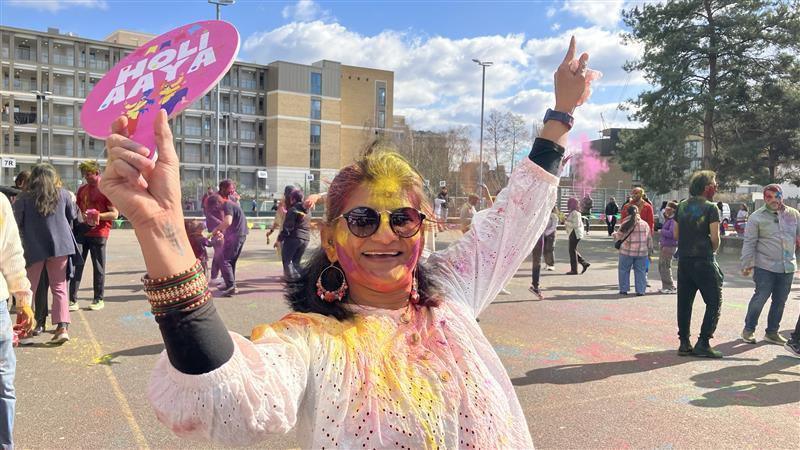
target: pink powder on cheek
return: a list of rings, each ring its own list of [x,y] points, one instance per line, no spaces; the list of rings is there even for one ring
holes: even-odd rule
[[[409,271],[416,267],[419,259],[421,247],[423,239],[421,238],[417,240],[412,249],[412,258],[409,259],[405,266]]]
[[[343,251],[341,247],[337,245],[336,250],[338,261],[345,273],[345,274],[354,272],[358,270],[356,265],[354,261]]]

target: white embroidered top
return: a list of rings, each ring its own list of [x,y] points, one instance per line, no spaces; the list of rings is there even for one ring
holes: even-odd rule
[[[529,254],[537,237],[544,231],[556,199],[557,178],[526,159],[512,175],[509,186],[500,193],[492,208],[476,213],[470,231],[445,250],[431,255],[427,261],[445,297],[439,307],[392,310],[354,306],[355,319],[341,322],[320,314],[292,313],[277,322],[254,328],[250,341],[232,332],[235,348],[232,358],[214,371],[200,375],[183,374],[172,367],[164,352],[152,373],[147,396],[159,420],[179,436],[233,445],[257,444],[267,433],[284,433],[296,427],[302,448],[533,448],[524,414],[504,366],[474,319],[491,302]]]

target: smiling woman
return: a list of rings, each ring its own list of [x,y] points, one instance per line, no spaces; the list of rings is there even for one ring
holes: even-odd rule
[[[101,187],[134,225],[149,272],[143,283],[167,349],[152,373],[148,398],[159,420],[180,436],[236,445],[253,445],[270,433],[285,433],[296,427],[302,448],[456,448],[533,448],[529,428],[507,373],[475,319],[513,276],[545,228],[554,204],[566,137],[573,112],[588,90],[585,52],[576,60],[575,39],[555,75],[555,115],[550,114],[528,157],[516,169],[490,209],[474,214],[472,228],[457,242],[421,262],[425,218],[429,210],[418,173],[396,153],[376,150],[340,171],[331,184],[327,197],[326,221],[321,231],[322,245],[289,284],[288,297],[294,312],[274,323],[256,326],[249,340],[228,331],[214,307],[201,266],[193,258],[182,225],[178,163],[165,113],[160,113],[154,129],[160,157],[157,162],[145,158],[149,150],[125,137],[126,119],[120,117],[108,142],[109,163]]]

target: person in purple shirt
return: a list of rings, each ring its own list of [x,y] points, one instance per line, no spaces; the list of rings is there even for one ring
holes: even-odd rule
[[[224,284],[220,287],[222,296],[231,296],[236,292],[235,279],[236,264],[243,248],[248,232],[245,215],[238,203],[231,201],[225,201],[219,194],[210,197],[208,203],[208,209],[211,214],[216,216],[221,213],[223,219],[212,232],[217,237],[221,235],[224,241],[220,268]]]
[[[659,292],[665,294],[676,294],[676,290],[671,271],[671,264],[677,249],[678,243],[674,233],[675,223],[674,217],[677,206],[676,202],[672,201],[668,203],[663,212],[664,222],[660,231],[660,239],[661,251],[659,259],[659,271],[662,283],[662,287]]]

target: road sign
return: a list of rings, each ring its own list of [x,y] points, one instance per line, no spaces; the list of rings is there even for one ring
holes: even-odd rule
[[[257,177],[265,179],[268,178],[268,172],[265,170],[258,170],[257,173]]]
[[[439,186],[442,187],[446,187],[446,181],[443,180],[439,182]]]
[[[13,158],[9,158],[3,157],[2,160],[2,167],[5,168],[16,168],[16,160]]]
[[[306,175],[306,181],[310,181],[309,182],[314,180],[314,175],[309,173],[307,174]]]

